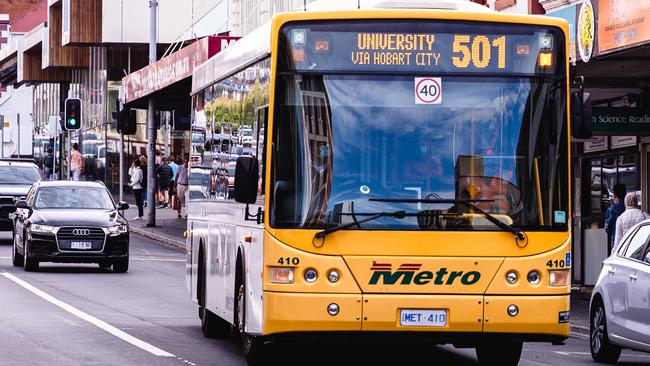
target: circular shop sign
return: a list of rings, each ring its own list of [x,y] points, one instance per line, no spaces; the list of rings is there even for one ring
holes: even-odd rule
[[[594,47],[595,33],[595,19],[593,7],[591,0],[584,0],[580,8],[577,29],[578,47],[580,56],[583,62],[588,62],[592,55]]]

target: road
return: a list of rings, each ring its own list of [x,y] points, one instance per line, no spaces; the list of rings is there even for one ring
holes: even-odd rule
[[[218,365],[246,365],[239,347],[235,340],[215,340],[202,338],[196,305],[191,303],[185,287],[185,255],[133,234],[131,244],[131,265],[128,274],[116,274],[93,265],[42,264],[39,272],[29,273],[10,265],[10,240],[0,241],[0,364],[5,365]],[[282,345],[274,350],[272,364],[335,364],[357,362],[381,364],[405,364],[430,360],[437,365],[477,365],[474,349],[456,349],[451,346],[438,346],[389,343],[358,345],[313,342],[296,345]],[[520,365],[594,365],[588,353],[588,341],[582,337],[571,337],[563,347],[539,343],[526,343]],[[650,363],[650,354],[624,351],[620,364],[637,365]]]

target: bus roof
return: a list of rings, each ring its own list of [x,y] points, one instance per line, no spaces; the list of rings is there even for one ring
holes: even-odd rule
[[[207,87],[253,64],[270,56],[271,52],[271,31],[273,19],[272,19],[241,39],[236,43],[223,51],[215,55],[195,69],[192,78],[192,84],[191,95],[195,94]],[[465,0],[318,0],[306,5],[306,10],[316,14],[334,11],[372,10],[379,11],[391,11],[393,18],[396,11],[431,10],[445,12],[452,11],[491,14],[495,17],[512,18],[512,14],[501,14],[492,10],[488,7]],[[519,15],[528,19],[543,18],[545,23],[552,23],[554,18],[550,17],[539,17],[528,15]],[[302,10],[292,13],[304,13]],[[315,19],[321,18],[316,15]]]

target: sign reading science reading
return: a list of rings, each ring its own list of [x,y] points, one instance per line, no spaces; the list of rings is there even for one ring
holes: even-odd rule
[[[362,21],[348,22],[309,23],[301,24],[292,23],[284,27],[280,39],[280,49],[288,48],[287,57],[281,65],[281,69],[312,71],[366,71],[444,73],[476,73],[533,75],[555,73],[558,61],[564,57],[564,40],[559,30],[546,27],[515,25],[437,22],[414,21],[388,21],[384,24],[368,23]],[[549,67],[539,68],[540,52],[544,54]]]

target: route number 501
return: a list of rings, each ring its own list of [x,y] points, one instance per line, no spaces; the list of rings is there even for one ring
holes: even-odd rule
[[[506,36],[501,36],[490,41],[487,36],[475,36],[473,41],[469,35],[457,35],[454,37],[453,52],[459,55],[451,57],[454,65],[459,68],[467,68],[471,61],[476,68],[482,69],[488,67],[491,61],[492,47],[497,48],[498,56],[498,69],[505,69],[506,57]]]

